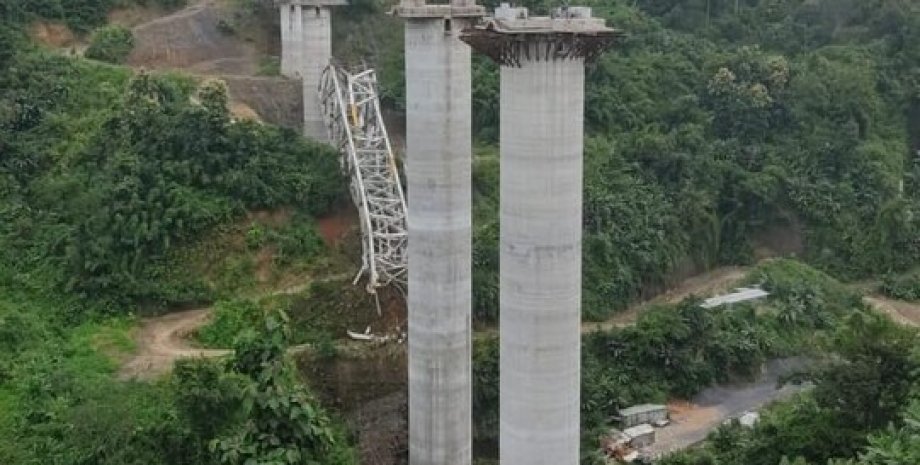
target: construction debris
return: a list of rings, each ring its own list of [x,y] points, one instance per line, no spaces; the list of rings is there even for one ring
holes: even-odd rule
[[[401,344],[405,341],[407,335],[403,332],[399,332],[394,334],[382,335],[378,335],[372,334],[370,326],[368,326],[363,333],[359,333],[348,330],[346,332],[349,337],[354,340],[371,342],[382,343],[386,343],[394,340],[396,343]]]

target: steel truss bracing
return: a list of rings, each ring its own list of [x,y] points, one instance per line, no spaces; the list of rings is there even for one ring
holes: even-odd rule
[[[397,167],[396,161],[382,117],[377,91],[376,71],[369,69],[352,74],[331,63],[324,71],[319,90],[324,120],[331,141],[340,151],[343,170],[350,180],[351,195],[359,213],[362,234],[363,262],[362,270],[355,279],[356,284],[363,274],[368,276],[367,290],[373,294],[379,287],[394,284],[404,288],[407,277],[407,235],[406,202]]]

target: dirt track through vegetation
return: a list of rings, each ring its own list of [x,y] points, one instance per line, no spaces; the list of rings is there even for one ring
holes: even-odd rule
[[[123,365],[119,375],[123,379],[152,379],[169,372],[174,362],[180,358],[197,357],[214,357],[230,354],[228,350],[201,349],[193,346],[189,337],[199,328],[207,324],[212,312],[212,308],[202,308],[192,310],[182,311],[142,320],[136,337],[137,345],[137,353]],[[688,279],[669,291],[650,300],[633,306],[625,312],[616,315],[608,321],[600,323],[584,323],[583,332],[589,332],[634,324],[642,310],[654,304],[677,302],[691,295],[703,296],[726,290],[743,278],[749,269],[740,267],[723,267]],[[296,294],[307,288],[303,285],[274,292],[268,295]]]
[[[137,348],[136,354],[123,364],[119,373],[119,379],[152,379],[168,373],[176,360],[183,358],[206,357],[217,357],[229,355],[232,351],[224,349],[207,349],[197,348],[192,345],[190,338],[198,329],[208,323],[213,311],[213,307],[209,307],[171,313],[161,316],[143,319],[135,337]],[[268,293],[266,297],[282,295],[292,295],[304,291],[309,285],[303,284]],[[341,275],[326,279],[342,278]]]
[[[167,373],[177,359],[189,357],[215,357],[229,354],[230,350],[201,349],[193,346],[189,338],[198,329],[208,323],[213,309],[209,307],[177,312],[142,320],[136,336],[137,353],[123,364],[120,373],[121,379],[151,379]],[[688,279],[666,292],[647,301],[637,304],[601,323],[584,323],[582,329],[584,333],[633,325],[642,311],[655,304],[676,303],[692,295],[704,297],[731,290],[751,269],[744,267],[721,267]],[[920,305],[876,296],[865,298],[866,303],[899,323],[914,326],[920,326]],[[309,286],[305,284],[272,292],[266,296],[297,294]],[[324,280],[337,279],[343,276],[335,276]]]
[[[119,375],[120,379],[146,379],[155,378],[169,372],[174,362],[181,358],[224,356],[231,352],[227,350],[198,349],[191,346],[188,337],[207,322],[211,314],[211,308],[203,308],[167,314],[163,316],[143,320],[137,335],[137,354],[123,365]]]
[[[710,387],[672,412],[672,425],[657,431],[657,442],[646,452],[655,456],[687,448],[704,440],[711,431],[729,419],[737,418],[745,412],[759,410],[771,403],[786,399],[803,390],[802,386],[777,386],[777,379],[791,369],[802,365],[799,360],[774,360],[767,364],[762,375],[753,382]],[[124,364],[119,375],[121,379],[153,379],[168,373],[177,359],[195,357],[218,357],[232,354],[230,350],[201,349],[193,346],[189,338],[196,330],[207,323],[212,313],[211,307],[178,312],[143,320],[137,334],[138,349],[136,355]],[[706,297],[732,289],[751,269],[742,267],[722,267],[688,279],[672,289],[647,301],[633,306],[627,311],[603,323],[587,323],[582,327],[584,332],[610,329],[634,324],[641,312],[655,304],[678,302],[692,295]],[[865,297],[866,303],[901,324],[920,326],[920,305],[878,297]],[[271,292],[267,296],[299,293],[306,289],[307,284]],[[394,408],[375,414],[387,418],[404,406],[401,400]],[[401,427],[397,425],[387,430],[390,434],[403,434]],[[380,448],[376,444],[367,444],[362,439],[362,450],[374,445],[373,452]],[[306,346],[291,347],[292,352],[304,351]],[[326,279],[339,279],[344,276],[334,276]]]
[[[866,303],[873,307],[876,310],[888,316],[894,321],[901,324],[909,326],[920,326],[920,303],[914,303],[890,299],[880,296],[873,296],[864,298]]]
[[[595,331],[603,331],[635,324],[642,311],[654,305],[676,303],[692,295],[706,297],[730,290],[750,272],[750,267],[725,266],[686,279],[675,287],[649,300],[633,305],[625,311],[614,315],[606,321],[597,323],[589,322],[582,324],[582,333],[587,333]]]

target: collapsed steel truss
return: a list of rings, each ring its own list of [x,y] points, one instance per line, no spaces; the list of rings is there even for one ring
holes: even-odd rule
[[[397,167],[396,161],[382,117],[377,91],[377,79],[373,68],[352,74],[331,63],[324,72],[319,91],[324,118],[331,142],[340,150],[343,170],[350,180],[351,195],[359,213],[362,235],[363,265],[354,283],[365,273],[368,277],[367,290],[373,294],[377,288],[392,284],[405,287],[407,277],[407,235],[406,202]]]

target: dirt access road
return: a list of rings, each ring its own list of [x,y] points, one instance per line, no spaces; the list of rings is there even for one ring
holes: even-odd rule
[[[762,376],[756,382],[710,387],[674,412],[671,425],[657,431],[657,442],[648,452],[655,456],[689,447],[705,439],[710,432],[728,419],[735,418],[747,411],[758,410],[773,402],[784,399],[800,391],[802,387],[788,386],[777,389],[777,379],[783,374],[802,365],[800,360],[779,360],[768,363]],[[152,379],[166,374],[177,359],[189,357],[215,357],[228,355],[231,351],[195,348],[188,337],[209,320],[212,308],[204,308],[179,312],[143,320],[136,336],[138,347],[136,354],[121,367],[120,379]],[[749,269],[740,267],[724,267],[690,278],[671,290],[650,300],[631,307],[628,311],[602,323],[587,323],[582,327],[585,332],[627,326],[634,323],[643,310],[654,304],[677,302],[691,295],[708,296],[731,289],[745,276]],[[907,325],[920,326],[920,305],[877,297],[866,297],[866,302],[895,321]],[[271,294],[292,294],[302,291],[306,285],[278,291]]]
[[[158,377],[167,373],[177,359],[196,357],[216,357],[229,354],[230,350],[197,349],[191,346],[188,337],[207,322],[211,314],[212,308],[203,308],[167,314],[163,316],[143,320],[136,337],[137,353],[124,364],[119,373],[119,379],[149,379]]]
[[[142,320],[136,339],[138,347],[135,355],[124,363],[119,376],[124,379],[150,379],[167,373],[175,360],[180,358],[202,356],[209,357],[227,355],[229,351],[194,348],[188,337],[208,322],[212,308],[202,308],[172,313],[162,316]],[[643,310],[655,304],[678,302],[691,295],[708,296],[729,290],[741,280],[750,269],[743,267],[722,267],[686,280],[674,288],[650,300],[636,305],[604,322],[583,324],[582,328],[584,333],[632,325]],[[867,297],[866,302],[899,323],[920,327],[920,305],[878,297]],[[307,286],[303,285],[274,292],[269,295],[292,294],[303,291]]]
[[[229,354],[229,350],[214,350],[195,348],[188,337],[208,322],[212,312],[211,307],[177,312],[142,320],[136,336],[137,348],[136,354],[124,363],[119,374],[120,379],[152,379],[166,374],[177,359],[190,357],[215,357]],[[640,303],[604,322],[598,323],[584,323],[583,332],[609,329],[633,324],[642,310],[653,304],[676,302],[690,295],[708,295],[726,290],[743,278],[748,269],[739,267],[724,267],[688,279],[669,291],[646,302]],[[270,295],[298,293],[308,286],[304,285],[275,292]]]
[[[146,380],[157,378],[169,372],[175,361],[183,358],[206,357],[218,357],[228,355],[233,351],[225,350],[196,348],[192,344],[190,338],[198,329],[208,323],[214,308],[208,307],[171,313],[165,315],[143,319],[135,337],[137,348],[135,354],[123,363],[118,375],[121,380],[139,379]],[[265,297],[296,294],[305,290],[310,284],[301,284],[269,293]],[[337,275],[326,279],[339,279],[344,275]]]
[[[873,296],[864,298],[864,301],[878,311],[888,316],[895,322],[908,326],[920,326],[920,304],[895,300],[879,296]]]

